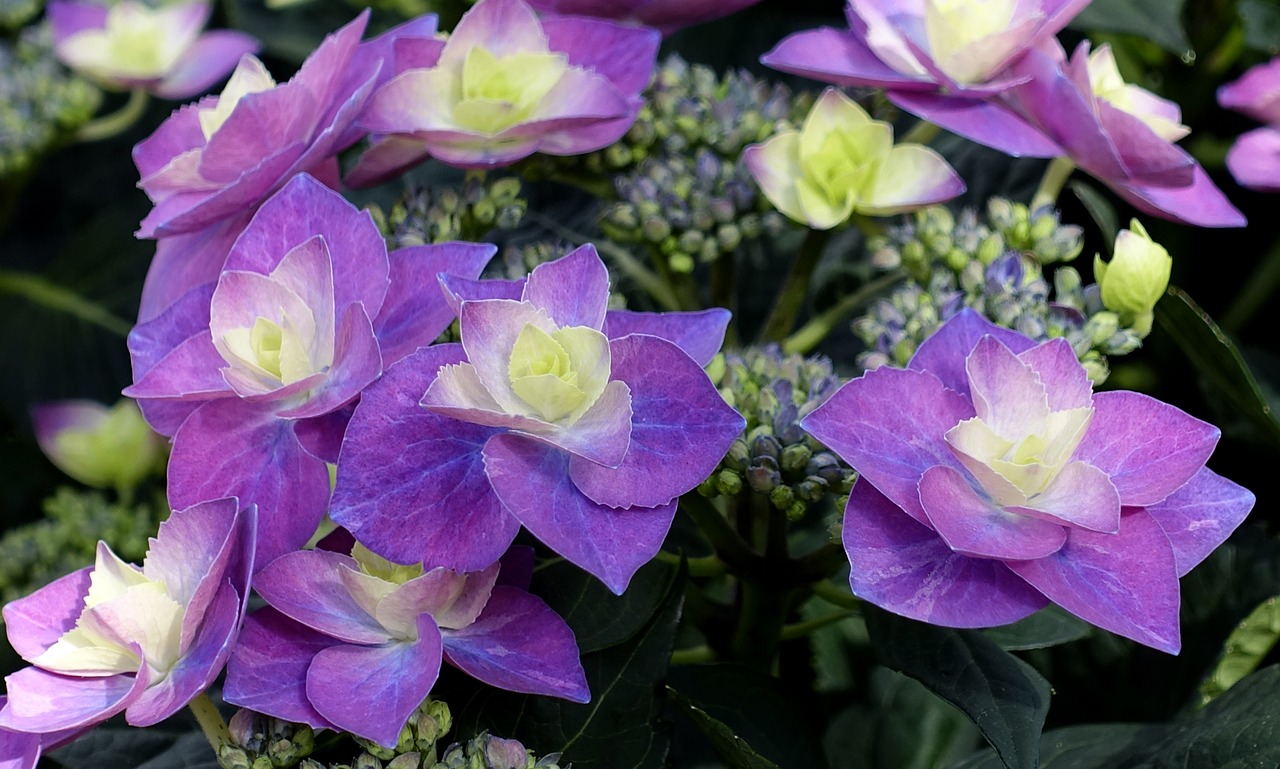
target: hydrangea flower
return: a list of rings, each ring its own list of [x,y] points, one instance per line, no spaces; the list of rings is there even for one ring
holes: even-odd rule
[[[135,0],[122,0],[109,6],[97,3],[56,0],[48,5],[48,15],[54,33],[55,54],[64,64],[100,84],[117,89],[141,88],[167,99],[185,99],[205,91],[232,70],[241,56],[258,51],[258,41],[250,35],[226,29],[201,34],[212,10],[208,0],[192,0],[156,9]]]
[[[444,281],[452,300],[458,302],[461,343],[424,348],[388,370],[382,381],[365,391],[344,439],[330,515],[373,551],[393,561],[471,571],[485,568],[507,550],[521,525],[561,555],[621,593],[636,570],[656,554],[673,520],[677,498],[708,477],[745,421],[721,399],[702,368],[717,351],[728,321],[728,311],[658,314],[607,311],[609,275],[592,246],[583,246],[562,259],[537,266],[525,281]]]
[[[85,729],[71,729],[42,734],[11,731],[6,729],[0,729],[0,769],[36,769],[42,754],[47,751],[55,749],[73,740],[84,733]],[[3,710],[8,698],[0,694],[0,710]]]
[[[1226,161],[1228,168],[1238,183],[1248,188],[1271,192],[1280,191],[1280,57],[1253,67],[1237,80],[1222,86],[1218,91],[1218,101],[1224,107],[1242,112],[1268,125],[1243,133],[1229,150]]]
[[[1055,40],[1023,56],[1011,70],[1028,78],[1012,90],[1008,100],[1025,118],[1063,149],[1065,155],[1140,210],[1150,214],[1203,227],[1229,227],[1245,225],[1245,219],[1222,194],[1190,155],[1172,143],[1189,132],[1180,122],[1179,106],[1123,81],[1108,45],[1091,52],[1088,40],[1081,43],[1069,59]]]
[[[96,562],[4,607],[3,614],[10,644],[31,666],[5,677],[8,699],[0,713],[0,729],[40,734],[83,728],[100,722],[122,711],[130,725],[149,726],[169,717],[212,684],[229,655],[244,613],[253,563],[255,511],[231,498],[205,502],[174,513],[162,524],[140,568],[122,561],[103,543],[99,544]]]
[[[164,451],[164,441],[148,428],[136,404],[122,398],[112,408],[90,400],[69,400],[36,404],[32,406],[32,419],[36,437],[42,451],[61,470],[82,483],[99,488],[130,488],[159,467]]]
[[[984,627],[1016,621],[1052,602],[1097,626],[1173,654],[1179,650],[1179,580],[1234,531],[1254,504],[1253,494],[1203,467],[1220,435],[1216,428],[1146,395],[1121,391],[1093,393],[1086,373],[1063,338],[1037,344],[966,309],[945,324],[921,346],[906,369],[882,367],[848,383],[801,424],[860,473],[844,513],[843,542],[851,564],[850,585],[855,594],[890,611],[930,623],[955,627]]]
[[[854,212],[880,216],[900,213],[955,197],[965,191],[964,183],[939,154],[919,144],[894,145],[892,125],[872,119],[857,103],[835,89],[827,89],[813,106],[801,130],[781,131],[764,144],[747,147],[744,160],[769,201],[786,216],[817,229],[829,229],[847,220]]]
[[[336,187],[338,172],[335,154],[359,137],[351,128],[377,82],[381,57],[361,54],[359,44],[368,16],[366,11],[323,41],[288,82],[277,84],[261,62],[251,56],[243,56],[222,93],[178,109],[152,135],[134,147],[133,158],[141,176],[140,186],[155,204],[136,235],[159,240],[144,288],[138,319],[150,320],[192,288],[216,278],[230,247],[259,204],[298,173],[310,173]],[[372,50],[385,51],[389,46],[380,43]]]
[[[135,328],[128,339],[136,381],[125,392],[138,399],[152,427],[175,440],[168,471],[169,498],[178,505],[229,494],[257,504],[263,529],[258,538],[258,563],[302,546],[316,530],[331,489],[326,462],[335,462],[351,401],[391,363],[434,340],[454,316],[435,284],[436,274],[445,270],[473,279],[496,251],[491,245],[449,244],[400,249],[389,256],[373,219],[309,176],[300,175],[264,204],[232,248],[218,280],[193,289],[160,316]]]
[[[665,35],[684,27],[729,15],[754,4],[760,0],[530,0],[530,5],[540,12],[605,18],[657,28]]]
[[[1137,325],[1146,332],[1150,331],[1154,307],[1167,289],[1172,268],[1172,259],[1165,248],[1151,239],[1146,230],[1137,219],[1132,219],[1129,229],[1121,230],[1116,237],[1111,262],[1104,262],[1100,255],[1095,255],[1094,270],[1101,301],[1106,308],[1120,314],[1122,322],[1128,325]]]
[[[485,168],[510,164],[537,151],[564,156],[589,152],[612,144],[626,133],[641,106],[640,93],[651,77],[661,36],[651,30],[580,17],[554,17],[541,20],[523,0],[481,0],[463,17],[442,48],[421,49],[416,61],[377,90],[360,119],[361,126],[377,136],[347,181],[366,185],[392,176],[430,156],[450,165],[466,168]]]
[[[405,723],[431,691],[443,660],[487,684],[512,691],[561,697],[580,703],[590,699],[573,632],[543,601],[519,588],[499,582],[500,563],[470,574],[390,563],[356,543],[349,555],[322,549],[293,552],[278,559],[255,576],[254,588],[271,606],[250,615],[229,665],[224,697],[227,701],[284,719],[351,733],[389,747],[395,745]]]
[[[866,86],[886,89],[886,96],[901,108],[976,141],[1013,155],[1050,157],[1061,154],[1054,143],[1002,105],[992,100],[1026,78],[1007,69],[1029,50],[1050,39],[1087,5],[1089,0],[916,0],[847,0],[848,31],[825,28],[792,34],[761,59],[769,67],[843,86]]]

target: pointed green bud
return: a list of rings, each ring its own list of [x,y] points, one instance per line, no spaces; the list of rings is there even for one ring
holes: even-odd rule
[[[385,769],[420,769],[422,763],[420,755],[416,752],[409,752],[402,754],[387,764]]]
[[[781,485],[775,487],[770,491],[769,496],[770,502],[776,509],[785,511],[796,501],[794,492],[789,486]]]
[[[1129,230],[1122,230],[1116,238],[1112,260],[1108,263],[1103,262],[1100,255],[1095,255],[1094,270],[1104,306],[1126,317],[1149,313],[1167,288],[1171,272],[1172,260],[1166,249],[1153,241],[1137,219],[1132,219]]]
[[[989,265],[1004,252],[1005,248],[1003,237],[1000,234],[996,233],[985,238],[980,244],[975,255],[978,261],[984,266]]]
[[[715,488],[721,495],[728,496],[734,496],[742,491],[743,484],[743,480],[741,475],[736,471],[729,469],[722,469],[715,477]]]

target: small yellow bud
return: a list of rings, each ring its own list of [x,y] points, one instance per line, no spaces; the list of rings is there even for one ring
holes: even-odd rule
[[[1150,313],[1168,286],[1171,270],[1172,260],[1166,249],[1152,240],[1139,222],[1133,219],[1128,230],[1122,230],[1116,238],[1112,260],[1108,263],[1103,262],[1100,255],[1095,256],[1095,276],[1104,306],[1122,316],[1125,321]]]

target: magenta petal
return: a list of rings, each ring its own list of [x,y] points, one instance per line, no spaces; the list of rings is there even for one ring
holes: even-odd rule
[[[630,388],[631,414],[630,443],[620,465],[610,468],[576,456],[570,460],[570,474],[576,487],[594,502],[613,508],[662,506],[701,483],[714,471],[735,437],[746,427],[743,417],[727,405],[699,365],[675,345],[657,337],[632,335],[611,342],[612,381],[621,381]]]
[[[59,578],[30,594],[12,601],[3,607],[3,618],[10,645],[21,656],[29,662],[43,653],[65,633],[72,629],[84,608],[84,600],[90,585],[89,575],[94,567],[89,566]]]
[[[607,78],[622,94],[629,97],[637,95],[647,86],[652,75],[661,36],[652,29],[624,25],[590,18],[561,16],[544,18],[540,21],[550,50],[566,53],[570,65],[591,69]]]
[[[773,69],[843,86],[898,87],[917,87],[932,88],[934,84],[915,76],[901,73],[885,64],[856,36],[847,31],[825,27],[793,34],[785,38],[772,50],[761,57],[761,63]]]
[[[0,730],[0,769],[35,769],[42,752],[42,739],[45,735],[4,730]],[[0,708],[4,707],[5,697],[0,697]]]
[[[182,629],[183,649],[189,647],[200,628],[207,607],[230,576],[235,590],[247,593],[248,574],[225,573],[234,562],[239,565],[242,547],[255,532],[256,510],[240,511],[238,499],[228,498],[204,502],[172,513],[160,526],[158,535],[151,541],[143,565],[143,572],[148,578],[163,581],[170,596],[187,610]]]
[[[538,265],[529,275],[524,287],[522,299],[547,313],[558,327],[585,326],[598,331],[603,327],[609,294],[609,275],[593,245],[586,244],[557,260]]]
[[[232,72],[242,55],[256,53],[260,48],[260,42],[249,34],[228,30],[217,30],[201,35],[175,66],[153,90],[156,96],[167,99],[183,100],[204,92]]]
[[[1242,134],[1228,152],[1226,159],[1228,168],[1238,184],[1247,188],[1270,192],[1280,191],[1280,129],[1268,125]]]
[[[1046,391],[1049,408],[1054,411],[1092,406],[1092,384],[1085,369],[1080,363],[1069,342],[1057,337],[1018,354],[1018,358],[1032,368],[1037,374]]]
[[[222,370],[227,364],[215,347],[210,333],[207,328],[178,345],[122,393],[129,397],[139,399],[159,398],[164,399],[201,400],[233,395],[232,389],[222,375]]]
[[[469,300],[502,299],[518,301],[522,296],[526,278],[509,280],[499,279],[471,280],[448,274],[440,274],[439,282],[448,304],[456,316],[460,313],[461,302]]]
[[[334,363],[329,369],[323,383],[306,402],[296,408],[279,412],[280,416],[289,419],[300,419],[318,416],[335,411],[354,399],[366,387],[382,374],[383,364],[373,326],[362,305],[357,304],[348,306],[340,319],[336,332]]]
[[[134,382],[138,381],[181,343],[193,336],[208,331],[210,320],[210,307],[213,293],[216,283],[211,281],[189,291],[155,318],[140,322],[129,332],[128,343]]]
[[[300,444],[309,454],[330,464],[336,465],[346,427],[350,420],[356,404],[352,402],[339,409],[316,417],[294,421],[294,432]]]
[[[1066,545],[1056,554],[1039,560],[1007,563],[1009,568],[1058,605],[1092,624],[1147,645],[1175,655],[1179,649],[1179,587],[1174,556],[1168,540],[1160,527],[1147,512],[1139,510],[1125,514],[1118,534],[1105,534],[1076,529],[1070,532]]]
[[[816,410],[801,420],[801,426],[846,461],[882,493],[919,523],[928,525],[928,517],[920,504],[918,484],[926,470],[937,465],[960,467],[943,435],[958,423],[974,416],[973,405],[929,373],[882,367],[844,385]]]
[[[940,126],[956,134],[1015,157],[1056,157],[1064,153],[1056,142],[1015,112],[994,101],[896,89],[887,92],[888,98],[902,109]]]
[[[22,731],[43,733],[86,726],[101,722],[123,710],[144,692],[149,682],[145,667],[136,675],[124,674],[101,677],[78,677],[58,675],[35,667],[27,667],[5,677],[8,700],[6,707],[0,711],[0,728]]]
[[[353,188],[362,189],[375,186],[391,180],[428,159],[431,152],[424,142],[411,136],[391,135],[372,138],[367,149],[362,152],[355,165],[343,178],[345,184]]]
[[[581,459],[584,465],[614,469],[623,463],[635,445],[632,439],[634,414],[631,391],[625,383],[616,379],[609,382],[598,399],[572,426],[551,431],[537,429],[532,431],[524,430],[517,424],[510,425],[533,439],[564,450]]]
[[[52,28],[54,42],[56,46],[72,35],[91,29],[101,29],[105,27],[107,14],[107,6],[84,2],[71,2],[60,0],[54,0],[47,5],[47,17]]]
[[[1095,393],[1093,421],[1072,458],[1097,467],[1108,475],[1119,493],[1123,506],[1147,506],[1161,501],[1183,485],[1204,465],[1217,443],[1220,433],[1216,427],[1193,417],[1175,407],[1142,394],[1124,391]]]
[[[241,215],[195,232],[159,238],[156,251],[148,270],[143,289],[138,318],[140,323],[154,318],[193,288],[216,281],[231,246],[249,219],[248,215]]]
[[[254,588],[272,607],[294,620],[313,629],[346,642],[362,644],[380,644],[389,641],[389,633],[352,598],[341,575],[342,568],[359,570],[359,566],[349,555],[321,550],[304,550],[285,554],[261,569],[254,577]]]
[[[1179,577],[1184,576],[1228,537],[1240,524],[1253,507],[1256,498],[1250,491],[1206,468],[1201,468],[1188,483],[1157,504],[1147,507],[1146,511],[1162,529],[1172,545]]]
[[[238,632],[244,603],[236,589],[224,581],[213,601],[209,603],[203,613],[199,631],[193,644],[164,679],[144,691],[126,710],[126,721],[133,726],[142,727],[154,725],[171,716],[208,688],[222,671]]]
[[[1031,499],[1025,506],[1012,507],[1011,510],[1048,521],[1104,533],[1115,533],[1119,528],[1121,512],[1119,495],[1105,472],[1083,462],[1070,462],[1061,470],[1045,490]]]
[[[227,666],[227,675],[223,689],[223,697],[229,703],[294,722],[306,723],[316,728],[335,728],[317,712],[306,697],[306,673],[316,653],[342,642],[293,621],[270,607],[265,607],[248,616]]]
[[[1202,227],[1241,227],[1247,224],[1246,218],[1213,183],[1201,167],[1197,165],[1194,170],[1193,183],[1183,187],[1157,187],[1104,179],[1115,192],[1143,212],[1163,218]]]
[[[260,567],[279,555],[300,548],[314,533],[323,516],[329,494],[329,475],[325,463],[303,450],[287,420],[278,419],[269,409],[230,398],[208,403],[194,412],[183,424],[175,437],[168,472],[168,494],[174,508],[186,507],[200,501],[235,496],[245,504],[257,504],[259,524],[255,560]]]
[[[441,366],[465,360],[459,345],[424,347],[388,369],[383,378],[364,392],[345,437],[329,515],[374,552],[399,563],[427,562],[428,567],[440,565],[463,571],[480,570],[498,559],[514,539],[520,525],[503,509],[486,476],[481,456],[482,445],[496,430],[437,415],[418,406],[419,400]]]
[[[843,530],[843,544],[851,564],[850,585],[854,594],[894,613],[938,625],[953,627],[985,627],[1009,623],[1027,617],[1047,604],[1047,600],[995,560],[968,557],[952,552],[935,532],[913,520],[865,480],[856,482],[846,507]]]
[[[299,174],[265,202],[237,240],[226,260],[225,269],[249,271],[269,275],[289,251],[317,235],[322,236],[332,257],[335,306],[339,308],[359,301],[372,318],[378,316],[387,292],[389,273],[385,242],[368,212],[356,208],[340,195],[307,174]]]
[[[343,730],[389,747],[394,746],[406,722],[430,691],[438,675],[442,657],[441,635],[429,614],[418,618],[418,640],[411,642],[396,641],[382,646],[339,645],[318,651],[308,670],[306,688],[308,699],[321,715]]]
[[[977,312],[967,308],[945,323],[920,345],[909,364],[910,370],[930,373],[937,378],[948,388],[966,397],[970,395],[968,376],[965,365],[966,360],[983,336],[992,336],[1017,355],[1035,346],[1035,342],[1016,332],[993,324]]]
[[[1007,560],[1020,560],[1040,558],[1058,551],[1066,540],[1066,531],[1063,526],[1047,521],[1007,512],[977,495],[963,474],[949,467],[935,466],[925,472],[919,483],[920,502],[936,532],[953,551],[962,555]]]
[[[456,313],[446,300],[438,284],[437,276],[443,274],[467,280],[478,278],[481,271],[498,250],[491,244],[445,243],[399,249],[389,255],[391,271],[391,284],[382,310],[376,319],[375,326],[384,364],[389,366],[420,347],[432,343],[453,319]]]
[[[492,592],[482,614],[474,623],[458,630],[443,631],[445,659],[481,682],[506,690],[530,694],[555,696],[581,703],[589,702],[590,696],[574,634],[561,618],[540,599],[514,587],[498,586]]]
[[[1217,92],[1217,98],[1220,105],[1226,108],[1242,112],[1263,123],[1280,124],[1280,58],[1274,58],[1268,62],[1254,66],[1238,79],[1219,88]],[[54,4],[50,3],[50,13]]]
[[[654,508],[611,509],[592,502],[569,480],[569,455],[518,435],[506,434],[490,438],[484,448],[484,465],[495,491],[506,507],[532,534],[568,560],[597,577],[616,595],[624,592],[633,574],[657,553],[669,529],[676,510],[676,503]]]
[[[603,331],[610,340],[637,333],[660,337],[678,346],[700,366],[706,367],[720,350],[731,315],[730,311],[719,308],[713,308],[695,312],[640,312],[624,310],[607,310]]]

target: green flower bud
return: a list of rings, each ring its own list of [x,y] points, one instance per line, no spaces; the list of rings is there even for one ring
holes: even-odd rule
[[[66,474],[87,485],[99,488],[133,488],[145,477],[159,468],[164,452],[164,442],[146,424],[137,406],[132,400],[122,399],[109,409],[91,401],[72,401],[59,404],[51,404],[33,409],[38,441],[46,456]]]
[[[691,273],[695,266],[695,262],[693,258],[687,254],[681,253],[674,253],[669,257],[668,262],[670,267],[673,272],[684,274]]]
[[[355,761],[351,765],[352,769],[385,769],[382,761],[365,751],[359,755]]]
[[[420,769],[421,763],[420,755],[416,752],[410,752],[401,754],[386,765],[386,769]]]
[[[738,472],[728,469],[722,469],[715,477],[715,488],[721,495],[728,496],[734,496],[741,492],[743,485],[743,481],[742,477]]]
[[[1088,319],[1083,329],[1086,337],[1092,341],[1093,345],[1102,345],[1120,329],[1120,319],[1115,313],[1103,311],[1095,314]]]
[[[1153,241],[1137,219],[1132,219],[1129,230],[1122,230],[1116,238],[1112,260],[1108,263],[1103,262],[1100,255],[1095,255],[1094,270],[1104,306],[1126,317],[1137,316],[1150,313],[1167,288],[1171,272],[1172,260],[1166,249]]]
[[[812,458],[812,453],[804,443],[788,445],[783,449],[779,458],[781,469],[785,472],[794,474],[803,470]]]
[[[779,510],[788,510],[796,500],[794,491],[788,486],[780,485],[772,489],[769,494],[769,498],[772,505]]]
[[[962,271],[966,265],[970,263],[969,255],[959,248],[953,248],[944,256],[944,261],[949,268],[956,272]]]
[[[997,233],[989,236],[982,240],[976,253],[976,258],[983,266],[987,266],[1003,253],[1005,249],[1004,241],[1002,236]]]

